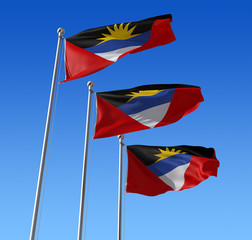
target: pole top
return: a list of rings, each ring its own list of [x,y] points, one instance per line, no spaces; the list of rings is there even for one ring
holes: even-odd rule
[[[64,28],[58,28],[57,32],[58,34],[58,35],[62,36],[65,32]]]
[[[118,135],[118,139],[121,140],[119,139],[123,140],[124,139],[124,135]]]
[[[89,88],[93,88],[94,87],[94,83],[91,81],[90,80],[87,84],[87,85]]]

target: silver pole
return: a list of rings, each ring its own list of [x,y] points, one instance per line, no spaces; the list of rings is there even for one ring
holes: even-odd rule
[[[55,88],[58,69],[59,58],[62,40],[64,38],[62,37],[65,32],[64,28],[59,28],[57,31],[58,35],[58,39],[56,55],[52,80],[50,96],[49,104],[48,108],[46,124],[44,136],[43,146],[42,150],[40,166],[38,179],[37,186],[35,201],[34,206],[33,216],[30,234],[30,240],[34,240],[35,236],[37,220],[39,207],[41,191],[43,178],[44,169],[46,156],[47,147],[49,134],[51,119],[53,103]]]
[[[83,221],[84,209],[85,192],[86,180],[87,161],[88,153],[89,136],[90,124],[91,103],[92,97],[92,92],[93,94],[92,88],[94,87],[94,83],[90,81],[87,83],[88,89],[89,87],[87,114],[86,123],[85,142],[84,151],[83,162],[82,181],[81,191],[80,204],[79,216],[78,235],[78,240],[81,240],[82,238]]]
[[[122,232],[121,228],[122,216],[122,167],[123,149],[123,142],[124,136],[122,135],[118,135],[119,143],[119,175],[118,192],[118,227],[117,236],[117,240],[121,240],[121,236],[122,236],[121,232]]]

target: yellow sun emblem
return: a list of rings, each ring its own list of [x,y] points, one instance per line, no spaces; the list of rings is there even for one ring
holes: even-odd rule
[[[170,151],[168,147],[167,146],[165,150],[160,149],[159,148],[160,152],[161,153],[154,155],[160,158],[155,162],[157,162],[164,159],[172,156],[178,154],[186,154],[186,152],[182,152],[182,150],[177,150],[177,152],[174,148]]]
[[[143,96],[151,96],[155,95],[160,92],[164,90],[142,90],[144,91],[134,92],[129,93],[131,94],[126,94],[126,96],[131,96],[131,97],[128,101],[128,102],[135,98]]]
[[[114,24],[114,30],[107,26],[107,28],[110,33],[111,34],[101,34],[105,37],[99,38],[96,40],[104,40],[98,44],[100,44],[110,40],[124,40],[129,39],[138,35],[140,34],[135,34],[131,35],[134,30],[137,27],[135,26],[130,29],[128,29],[130,23],[127,23],[124,28],[123,25],[123,23],[121,23],[118,28],[117,24]]]

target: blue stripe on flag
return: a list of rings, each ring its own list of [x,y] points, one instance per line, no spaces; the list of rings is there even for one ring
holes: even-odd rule
[[[87,48],[84,49],[88,51],[89,51],[93,53],[100,53],[109,52],[114,50],[132,46],[141,46],[149,40],[151,33],[151,31],[148,31],[129,39],[125,40],[110,40],[95,46]]]
[[[151,96],[145,96],[137,97],[126,103],[118,107],[118,109],[119,109],[128,115],[134,114],[156,106],[170,102],[171,102],[175,89],[166,89],[160,92],[155,95]]]
[[[160,176],[166,174],[171,171],[177,167],[181,165],[184,165],[189,163],[192,157],[192,155],[184,154],[177,154],[159,161],[155,163],[148,166],[147,166],[155,175]]]

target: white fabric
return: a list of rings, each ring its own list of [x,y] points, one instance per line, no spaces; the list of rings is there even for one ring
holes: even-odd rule
[[[171,187],[176,191],[179,191],[183,186],[185,181],[184,176],[185,172],[187,169],[190,163],[183,165],[181,165],[166,174],[159,177],[161,180]]]
[[[94,53],[97,55],[101,57],[110,61],[116,62],[121,55],[129,51],[137,48],[141,46],[129,46],[131,47],[127,47],[123,48],[108,52],[100,53]]]
[[[168,110],[170,103],[169,101],[168,103],[167,103],[153,107],[137,113],[136,114],[128,115],[132,118],[144,125],[151,128],[154,128],[156,124],[158,124],[164,117]]]

